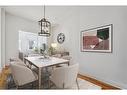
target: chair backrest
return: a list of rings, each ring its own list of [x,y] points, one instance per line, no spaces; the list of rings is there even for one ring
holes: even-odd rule
[[[22,60],[23,60],[23,52],[20,52],[19,50],[19,59]]]
[[[52,74],[51,79],[55,84],[58,88],[68,88],[72,87],[72,86],[76,81],[77,76],[78,72],[79,64],[73,64],[73,65],[61,67],[55,69]]]
[[[61,58],[68,60],[71,60],[72,57],[70,56],[62,56]]]
[[[28,54],[28,57],[39,56],[40,56],[40,54],[34,53],[32,54]]]
[[[14,58],[16,59],[12,59],[14,60],[9,63],[13,63],[24,66],[27,66],[23,61],[17,58]]]
[[[31,70],[25,66],[14,63],[11,63],[10,66],[11,72],[13,76],[14,80],[16,84],[16,85],[20,86],[31,82],[35,80],[36,80],[36,78]]]

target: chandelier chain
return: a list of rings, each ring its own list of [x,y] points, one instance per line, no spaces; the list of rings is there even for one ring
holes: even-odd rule
[[[45,4],[44,6],[44,19],[45,17]]]

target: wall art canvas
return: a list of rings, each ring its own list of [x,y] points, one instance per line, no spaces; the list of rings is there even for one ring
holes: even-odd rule
[[[109,25],[107,25],[99,27],[86,30],[82,31],[81,32],[81,51],[86,51],[101,52],[112,52],[112,32],[113,28],[112,30],[113,25],[111,24]]]

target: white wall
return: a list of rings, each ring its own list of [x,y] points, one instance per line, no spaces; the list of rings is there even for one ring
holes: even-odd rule
[[[17,57],[18,55],[18,31],[20,30],[29,32],[38,33],[39,29],[38,24],[38,22],[33,22],[29,20],[19,17],[18,17],[14,15],[12,15],[8,13],[6,13],[6,23],[5,21],[6,25],[5,27],[6,29],[6,63],[8,64],[10,58]]]
[[[71,55],[72,56],[74,61],[79,63],[80,65],[80,71],[79,71],[81,74],[88,75],[95,78],[111,84],[116,86],[120,86],[122,88],[127,88],[127,74],[126,76],[127,68],[126,70],[127,66],[127,46],[126,42],[127,38],[126,36],[127,34],[126,30],[127,31],[127,7],[78,7],[72,9],[75,10],[68,18],[69,19],[64,19],[63,22],[59,23],[59,25],[54,28],[54,34],[53,41],[56,42],[56,38],[58,33],[62,32],[64,33],[66,37],[65,42],[61,45],[63,46],[70,51]],[[80,33],[83,29],[84,30],[101,26],[106,25],[108,24],[113,24],[113,53],[109,53],[81,52],[80,49]]]
[[[0,11],[0,72],[2,69],[3,68],[5,67],[5,12],[3,8],[1,6]]]
[[[6,48],[5,43],[5,11],[3,7],[1,10],[1,24],[2,22],[1,26],[2,30],[1,36],[1,40],[2,50],[1,48],[2,52],[1,50],[2,56],[1,55],[2,68],[6,67],[5,66],[5,55],[6,57],[5,52],[5,46]]]

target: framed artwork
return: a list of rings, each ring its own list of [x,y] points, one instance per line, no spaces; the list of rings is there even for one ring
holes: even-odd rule
[[[112,39],[113,25],[111,24],[109,25],[107,25],[99,27],[86,30],[81,31],[81,51],[98,52],[104,52],[111,53],[112,51]]]

